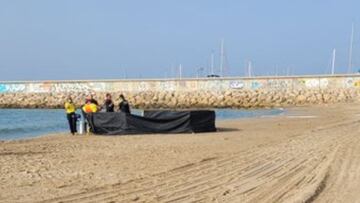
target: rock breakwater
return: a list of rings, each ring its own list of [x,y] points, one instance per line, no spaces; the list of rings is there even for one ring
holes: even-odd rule
[[[254,90],[238,89],[223,91],[149,91],[137,92],[115,91],[111,93],[116,104],[119,102],[119,95],[124,94],[133,108],[147,109],[162,108],[229,108],[252,108],[275,107],[283,107],[313,104],[335,103],[344,102],[351,102],[359,100],[360,96],[360,89],[356,88],[337,88],[335,89],[325,89],[281,90],[268,90],[264,89]],[[79,107],[83,104],[87,93],[72,93],[64,92],[62,93],[4,93],[0,94],[0,108],[63,108],[64,101],[69,95],[73,97],[75,103]],[[95,98],[102,104],[105,96],[105,92],[95,92]]]

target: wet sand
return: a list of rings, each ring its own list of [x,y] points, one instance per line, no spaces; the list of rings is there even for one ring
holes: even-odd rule
[[[289,115],[254,119],[245,119],[217,122],[219,132],[199,134],[155,135],[106,137],[102,136],[71,136],[67,134],[54,135],[28,140],[0,142],[0,202],[313,202],[355,202],[360,200],[360,104],[340,104],[293,108],[289,110]]]

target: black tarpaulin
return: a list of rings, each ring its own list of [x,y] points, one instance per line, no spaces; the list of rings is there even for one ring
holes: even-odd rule
[[[178,133],[201,132],[211,132],[216,131],[215,124],[215,111],[144,111],[144,117],[135,115],[127,114],[119,112],[112,112],[106,113],[104,112],[89,114],[87,119],[93,133],[103,135],[113,135],[136,134],[161,133]]]
[[[211,132],[216,131],[215,122],[215,112],[210,110],[200,110],[196,111],[144,111],[144,117],[148,118],[159,119],[176,119],[176,118],[181,116],[185,116],[185,115],[189,117],[190,127],[192,132]]]

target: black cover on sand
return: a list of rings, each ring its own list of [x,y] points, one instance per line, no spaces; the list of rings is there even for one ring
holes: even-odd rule
[[[145,111],[143,116],[145,117],[117,112],[104,113],[104,112],[89,114],[87,118],[92,131],[94,134],[107,135],[142,134],[155,133],[178,133],[201,132],[212,132],[216,131],[215,122],[215,112],[213,111],[203,110],[205,111]]]

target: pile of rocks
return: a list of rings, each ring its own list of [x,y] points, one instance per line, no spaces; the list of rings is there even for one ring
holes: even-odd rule
[[[121,92],[129,101],[133,108],[147,109],[170,108],[251,108],[274,107],[283,107],[300,105],[345,102],[357,101],[360,97],[360,89],[354,88],[348,88],[346,89],[339,89],[313,90],[309,89],[301,90],[290,90],[292,91],[283,90],[279,91],[262,89],[258,90],[239,90],[217,91],[176,91],[158,92],[154,91],[138,92]],[[72,94],[66,93],[4,93],[0,95],[0,108],[63,108],[64,102],[68,95],[71,95],[76,105],[80,107],[84,102],[87,93],[76,93]],[[95,92],[95,99],[102,103],[105,96],[105,92]],[[115,103],[119,102],[118,96],[120,95],[120,92],[112,92]]]

